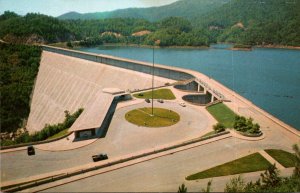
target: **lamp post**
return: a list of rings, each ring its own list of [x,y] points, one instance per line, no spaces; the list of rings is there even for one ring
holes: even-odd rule
[[[153,47],[153,58],[152,73],[152,116],[154,116],[154,108],[153,110],[154,107],[153,102],[154,104],[154,99],[153,101],[154,95],[154,45]]]

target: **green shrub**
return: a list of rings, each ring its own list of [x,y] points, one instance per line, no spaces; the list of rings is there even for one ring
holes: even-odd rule
[[[22,134],[14,141],[18,144],[21,143],[27,143],[31,141],[31,137],[27,132]]]
[[[65,111],[65,119],[63,123],[59,123],[54,125],[50,125],[46,124],[44,128],[40,131],[34,133],[30,135],[27,132],[20,135],[15,141],[9,140],[7,140],[1,141],[1,146],[6,146],[24,143],[34,142],[46,140],[48,138],[62,131],[63,130],[70,128],[83,111],[82,107],[75,112],[76,113],[71,114],[67,111]]]
[[[66,47],[73,48],[73,46],[71,42],[69,40],[66,45],[68,46]]]
[[[14,145],[17,143],[15,141],[9,140],[1,140],[1,146],[9,146]]]
[[[254,125],[253,120],[254,119],[250,118],[246,119],[245,117],[241,116],[236,116],[235,119],[234,125],[234,129],[241,132],[252,134],[259,134],[261,132],[259,124],[255,123]]]
[[[213,126],[213,128],[216,133],[221,133],[219,132],[225,131],[225,126],[221,123],[217,123],[217,124]]]

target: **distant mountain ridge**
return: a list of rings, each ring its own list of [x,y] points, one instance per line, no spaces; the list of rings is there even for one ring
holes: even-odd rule
[[[169,17],[184,17],[190,19],[196,18],[228,3],[231,0],[180,0],[171,4],[158,7],[142,8],[134,8],[122,9],[108,12],[104,12],[88,13],[83,14],[76,12],[69,12],[57,17],[62,20],[73,19],[80,19],[84,20],[89,19],[95,19],[118,18],[138,18],[145,19],[151,21],[157,21]]]
[[[0,38],[7,42],[46,43],[80,40],[87,41],[89,46],[99,42],[112,43],[128,43],[152,45],[159,41],[159,46],[200,46],[218,42],[225,42],[234,43],[238,45],[258,45],[267,46],[271,45],[296,46],[300,46],[300,0],[182,0],[171,4],[160,7],[144,8],[133,8],[108,12],[81,14],[73,12],[64,15],[65,18],[69,17],[74,19],[60,19],[40,14],[36,14],[30,13],[23,17],[9,11],[0,16]],[[137,38],[131,34],[146,30],[152,32]],[[108,35],[114,33],[123,35],[121,37]],[[94,17],[103,18],[108,19],[82,19]],[[107,31],[106,35],[100,35]]]

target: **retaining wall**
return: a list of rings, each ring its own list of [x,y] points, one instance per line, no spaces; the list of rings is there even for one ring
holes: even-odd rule
[[[183,100],[187,102],[191,103],[195,105],[206,105],[210,103],[211,103],[212,95],[208,92],[205,94],[196,94],[186,95],[182,97]]]

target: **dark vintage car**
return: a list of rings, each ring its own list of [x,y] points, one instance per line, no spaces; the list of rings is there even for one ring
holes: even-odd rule
[[[92,158],[94,162],[95,162],[108,159],[108,158],[107,154],[100,154],[96,155],[93,155]]]
[[[163,99],[158,99],[157,101],[160,103],[164,103]]]
[[[148,103],[152,102],[150,100],[150,99],[149,100],[148,98],[144,100]]]
[[[34,155],[35,155],[35,150],[33,146],[28,146],[27,149],[27,153],[29,156]]]

